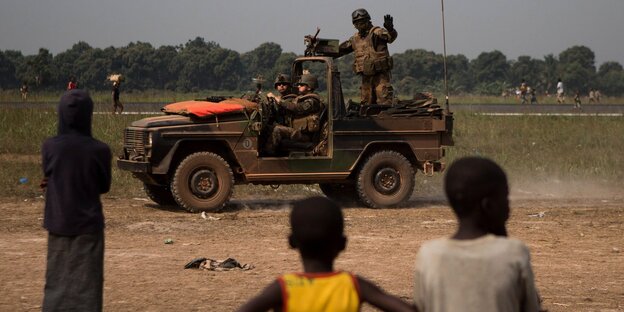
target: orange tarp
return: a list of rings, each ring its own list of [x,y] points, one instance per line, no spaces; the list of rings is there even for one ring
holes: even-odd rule
[[[205,101],[186,101],[169,104],[161,109],[165,113],[169,114],[192,115],[198,117],[203,117],[241,111],[256,103],[241,99],[229,99],[217,103]]]

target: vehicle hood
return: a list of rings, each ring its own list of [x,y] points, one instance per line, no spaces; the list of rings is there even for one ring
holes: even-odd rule
[[[131,126],[138,127],[142,127],[146,128],[151,127],[172,126],[181,125],[192,124],[193,122],[190,117],[186,116],[178,115],[163,115],[165,116],[152,117],[146,118],[132,122]]]

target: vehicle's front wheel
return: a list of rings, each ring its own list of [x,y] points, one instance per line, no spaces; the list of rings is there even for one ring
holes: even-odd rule
[[[171,191],[176,202],[183,208],[190,212],[209,211],[216,211],[222,208],[228,201],[233,193],[234,179],[233,173],[228,163],[219,155],[209,152],[198,152],[188,156],[180,163],[175,172],[171,184]]]
[[[170,187],[159,185],[155,185],[144,183],[143,187],[146,194],[151,200],[160,205],[165,206],[169,206],[177,204],[169,188]]]
[[[357,190],[361,201],[366,205],[373,208],[380,208],[398,205],[409,198],[413,191],[415,183],[415,172],[409,160],[403,155],[394,151],[381,151],[372,155],[366,160],[359,173],[357,181]]]

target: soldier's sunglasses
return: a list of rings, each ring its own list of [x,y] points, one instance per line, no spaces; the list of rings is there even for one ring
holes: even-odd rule
[[[289,83],[281,82],[282,83],[277,83],[274,85],[279,86],[287,86],[291,85]]]

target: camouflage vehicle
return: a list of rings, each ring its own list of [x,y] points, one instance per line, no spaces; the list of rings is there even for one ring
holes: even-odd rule
[[[344,100],[341,85],[340,74],[332,58],[323,56],[306,56],[295,60],[290,74],[294,82],[306,72],[314,73],[319,79],[319,91],[325,107],[321,113],[319,133],[309,142],[282,141],[279,155],[265,156],[262,149],[272,126],[279,118],[280,110],[260,92],[253,95],[242,110],[200,117],[190,114],[184,109],[172,114],[138,120],[125,129],[123,153],[117,161],[118,167],[129,171],[144,183],[145,192],[156,203],[164,205],[178,205],[191,212],[219,210],[230,200],[235,184],[279,185],[284,184],[318,184],[325,195],[338,201],[357,200],[369,207],[386,207],[399,205],[410,197],[415,185],[415,175],[419,170],[427,176],[443,170],[444,146],[452,146],[453,115],[428,98],[421,100],[397,101],[392,105],[363,105]],[[196,101],[209,107],[218,104]],[[212,103],[229,99],[212,99]]]

